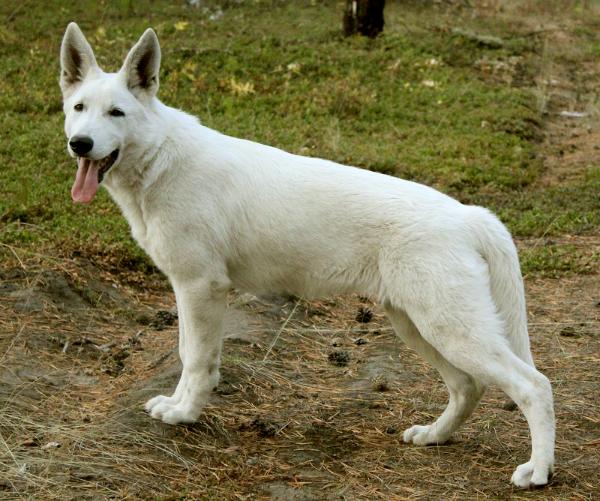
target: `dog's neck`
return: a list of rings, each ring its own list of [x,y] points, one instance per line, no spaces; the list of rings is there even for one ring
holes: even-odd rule
[[[160,153],[164,150],[163,146],[169,139],[164,127],[156,127],[149,132],[142,145],[130,145],[124,153],[123,160],[117,169],[107,175],[104,184],[113,199],[120,208],[131,227],[134,238],[143,246],[147,231],[147,218],[144,212],[144,199],[151,190],[153,185],[170,166],[171,162]],[[161,116],[160,109],[166,107],[158,101],[155,113],[159,118]]]
[[[179,110],[166,106],[156,98],[151,111],[154,115],[150,121],[154,127],[136,136],[144,139],[140,145],[130,145],[124,155],[122,164],[113,172],[109,172],[104,184],[130,224],[134,238],[144,247],[148,230],[147,223],[150,217],[146,210],[148,197],[161,196],[152,188],[159,179],[167,175],[170,170],[186,164],[184,157],[190,155],[190,141],[194,141],[194,147],[198,148],[197,128],[199,124],[198,119]]]

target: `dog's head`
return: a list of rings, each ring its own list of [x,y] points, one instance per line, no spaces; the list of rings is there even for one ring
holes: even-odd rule
[[[119,167],[125,150],[132,147],[134,135],[139,135],[157,91],[159,83],[160,49],[156,34],[152,29],[148,29],[130,51],[118,73],[105,73],[98,67],[93,51],[76,23],[69,23],[61,45],[61,67],[60,86],[62,90],[65,116],[65,128],[68,144],[67,148],[70,155],[77,158],[78,170],[71,192],[73,201],[87,203],[93,199],[102,180]]]

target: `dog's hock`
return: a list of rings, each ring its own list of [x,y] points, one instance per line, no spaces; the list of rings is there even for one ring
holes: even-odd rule
[[[152,97],[156,94],[159,84],[159,72],[161,56],[160,47],[156,33],[151,29],[147,29],[137,43],[130,51],[120,72],[125,76],[127,85],[131,92],[138,97],[144,94]]]
[[[82,32],[76,23],[71,22],[67,27],[61,46],[61,71],[60,84],[63,94],[67,95],[73,88],[84,80],[91,70],[97,69],[98,67],[93,51]]]

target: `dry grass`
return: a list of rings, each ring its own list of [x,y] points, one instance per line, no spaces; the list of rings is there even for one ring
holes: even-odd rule
[[[558,419],[557,472],[550,486],[541,492],[514,491],[507,482],[513,468],[528,456],[529,440],[525,421],[519,413],[504,409],[504,396],[492,389],[477,412],[448,446],[416,447],[402,444],[401,431],[412,424],[432,421],[443,409],[447,397],[438,376],[415,355],[396,342],[385,319],[376,308],[369,324],[356,321],[358,310],[375,308],[369,301],[354,296],[327,302],[268,302],[233,296],[223,363],[222,380],[199,424],[173,427],[153,421],[141,410],[145,398],[174,386],[179,370],[173,350],[176,326],[157,331],[134,320],[173,303],[169,291],[159,285],[146,292],[124,286],[120,280],[81,262],[62,261],[60,266],[21,257],[22,265],[7,253],[3,257],[3,286],[0,307],[0,470],[0,494],[5,498],[70,499],[94,498],[329,499],[356,499],[551,498],[592,499],[599,479],[600,443],[597,436],[600,392],[596,380],[600,342],[597,276],[552,280],[533,279],[529,284],[532,342],[538,365],[553,381]],[[77,309],[56,292],[55,284],[65,277],[71,290],[85,298],[85,291],[100,273],[103,285],[119,284],[118,295]],[[23,288],[46,303],[40,312],[17,312]],[[346,352],[350,361],[343,367],[329,361],[331,352]]]

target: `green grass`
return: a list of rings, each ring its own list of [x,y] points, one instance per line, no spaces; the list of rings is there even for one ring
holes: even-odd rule
[[[544,277],[557,278],[565,274],[589,274],[597,272],[597,265],[600,260],[600,253],[596,252],[588,252],[569,244],[558,245],[554,244],[538,246],[521,250],[520,255],[521,263],[523,271],[526,275],[535,275]]]
[[[213,22],[208,17],[214,10],[188,8],[185,2],[34,2],[23,8],[10,0],[0,6],[0,90],[0,109],[3,132],[0,138],[0,241],[22,248],[89,249],[122,255],[128,263],[147,263],[129,236],[128,226],[104,191],[89,207],[71,204],[69,192],[76,166],[66,153],[58,78],[60,41],[68,21],[77,20],[94,48],[99,62],[106,70],[117,71],[129,48],[148,25],[156,28],[164,51],[159,97],[166,103],[198,115],[205,124],[229,134],[270,144],[294,152],[322,157],[430,184],[467,202],[477,202],[494,208],[516,234],[525,236],[564,232],[583,233],[597,230],[599,222],[597,197],[600,181],[596,171],[585,183],[544,190],[532,188],[541,173],[541,161],[536,153],[541,135],[536,99],[529,88],[484,81],[475,62],[482,60],[506,60],[512,56],[532,57],[537,49],[535,39],[520,37],[509,24],[457,15],[449,19],[439,8],[387,5],[385,34],[376,40],[340,37],[342,7],[336,2],[252,2],[227,8],[221,18]],[[499,49],[487,48],[451,32],[454,25],[505,37],[508,42]]]

